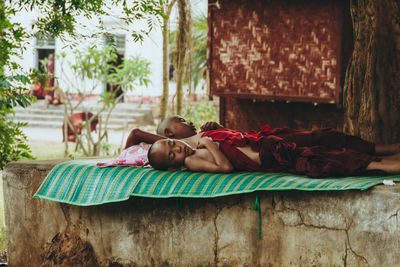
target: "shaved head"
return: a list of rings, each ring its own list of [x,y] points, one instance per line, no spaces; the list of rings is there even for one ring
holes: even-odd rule
[[[148,159],[150,164],[153,168],[161,170],[174,169],[184,166],[184,162],[186,157],[194,154],[195,150],[192,148],[185,142],[181,140],[171,139],[162,139],[155,142],[151,147],[148,152]]]
[[[175,115],[164,120],[158,125],[157,130],[157,134],[163,136],[170,138],[174,138],[178,139],[185,138],[195,135],[197,132],[196,128],[193,124],[192,122],[188,122],[182,117],[178,115]]]
[[[175,118],[177,116],[172,116],[174,117],[170,117],[165,119],[161,122],[159,124],[157,128],[157,134],[160,135],[165,136],[165,130],[170,124],[171,119]]]

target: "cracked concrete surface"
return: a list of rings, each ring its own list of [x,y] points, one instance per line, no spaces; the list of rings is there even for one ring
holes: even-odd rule
[[[132,198],[128,201],[90,207],[79,207],[38,199],[32,199],[33,194],[56,161],[32,163],[15,163],[8,165],[3,175],[4,179],[5,207],[10,266],[39,266],[44,245],[59,233],[77,232],[81,239],[90,243],[101,267],[117,263],[123,266],[341,266],[400,266],[400,234],[399,230],[400,186],[389,187],[379,186],[367,191],[305,192],[297,191],[263,192],[210,199],[183,199],[181,207],[177,208],[175,199]],[[258,213],[251,208],[257,194],[260,198],[261,218],[261,239],[257,240]]]

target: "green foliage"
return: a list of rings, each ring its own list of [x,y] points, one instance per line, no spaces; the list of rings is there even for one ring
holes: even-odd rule
[[[151,73],[150,66],[150,62],[144,59],[139,56],[135,56],[130,58],[123,58],[122,63],[118,65],[116,63],[118,57],[116,48],[112,46],[105,46],[104,48],[98,49],[95,47],[91,47],[84,51],[75,50],[75,63],[71,66],[76,76],[83,80],[89,79],[94,80],[99,84],[110,84],[112,88],[111,93],[105,90],[101,95],[102,102],[107,103],[108,106],[114,104],[115,98],[115,93],[119,87],[126,92],[132,91],[138,85],[148,85],[150,81],[149,77]],[[89,92],[84,92],[84,87],[76,85],[75,87],[83,96]]]
[[[108,80],[107,75],[114,69],[113,63],[115,63],[118,57],[115,49],[111,46],[107,46],[102,49],[98,49],[94,47],[90,47],[86,50],[82,51],[76,50],[74,51],[75,59],[75,64],[71,65],[75,75],[81,79],[92,79],[97,80],[101,82],[105,82]]]
[[[27,144],[27,139],[26,135],[22,132],[21,127],[26,125],[19,122],[15,123],[6,115],[13,111],[4,107],[0,109],[0,169],[3,169],[6,163],[17,160],[21,158],[26,158],[30,159],[34,158],[30,154],[30,150]]]
[[[9,62],[12,55],[18,56],[20,53],[22,48],[21,43],[26,34],[24,30],[19,23],[12,23],[9,18],[11,16],[16,14],[17,10],[6,5],[4,0],[0,0],[0,108],[12,108],[18,105],[25,107],[29,105],[33,100],[33,98],[25,92],[25,85],[31,82],[27,76],[19,74],[12,74],[19,69],[19,65],[13,62]],[[11,74],[6,74],[6,71]]]
[[[188,51],[191,51],[191,59],[187,59],[191,66],[187,66],[184,79],[185,84],[188,84],[192,80],[194,91],[203,79],[205,81],[206,73],[206,59],[207,43],[208,29],[207,16],[203,14],[193,18],[191,25],[191,34],[192,34],[190,43],[191,47]],[[172,57],[172,64],[176,67],[176,59],[177,53],[176,40],[178,33],[178,29],[173,30],[175,31],[171,31],[169,41],[170,45],[170,49]]]
[[[6,229],[4,223],[2,224],[0,224],[0,259],[4,259],[6,256],[7,246],[6,233]]]
[[[5,1],[0,0],[0,68],[4,71],[3,67],[9,65],[9,60],[11,55],[18,55],[18,50],[15,48],[20,48],[20,44],[26,34],[24,30],[19,23],[12,23],[9,19],[10,16],[15,15],[16,10],[6,5]],[[18,66],[12,66],[16,68]]]
[[[162,14],[160,5],[163,1],[136,1],[114,0],[110,1],[98,0],[31,0],[9,1],[0,0],[0,107],[1,141],[0,145],[1,157],[0,170],[7,161],[15,160],[19,157],[29,157],[29,149],[25,142],[26,138],[20,130],[21,124],[15,124],[5,115],[13,112],[12,107],[19,106],[26,107],[36,99],[26,92],[26,85],[31,83],[29,77],[34,81],[44,83],[47,79],[46,74],[34,71],[29,75],[14,74],[21,69],[15,62],[10,62],[11,55],[20,56],[24,48],[23,42],[32,35],[27,34],[20,24],[11,22],[10,16],[18,16],[18,11],[40,9],[40,14],[32,28],[34,35],[38,37],[43,36],[58,37],[64,41],[67,34],[76,38],[75,43],[81,42],[83,38],[97,35],[106,32],[101,16],[110,15],[108,4],[122,6],[124,14],[122,18],[127,25],[137,20],[146,20],[148,29],[132,33],[136,41],[143,40],[145,34],[149,33]],[[92,20],[96,16],[100,23],[99,30],[88,35],[77,34],[75,30],[77,17],[82,15]],[[117,73],[125,74],[130,72],[122,69],[116,69],[112,77],[108,79],[116,79],[121,76]],[[125,79],[124,81],[118,80],[118,85],[125,82],[128,88],[133,79]],[[137,82],[147,84],[148,79],[136,76]],[[102,61],[100,66],[107,68],[110,61]],[[81,73],[88,77],[97,73],[88,73],[81,69]],[[82,66],[96,72],[98,69],[89,68],[93,66]]]
[[[102,141],[100,145],[100,154],[106,156],[118,156],[121,152],[122,149],[117,145],[109,143],[110,142]]]
[[[27,107],[29,105],[35,100],[33,96],[26,93],[26,89],[22,85],[29,84],[29,78],[23,75],[19,75],[7,76],[3,74],[0,74],[0,108],[6,108],[10,109],[18,105],[23,107]]]
[[[0,0],[0,170],[3,169],[6,163],[23,158],[32,158],[29,147],[26,143],[27,139],[21,129],[24,124],[18,123],[14,123],[7,115],[13,113],[13,108],[18,105],[26,108],[35,99],[26,93],[25,86],[30,82],[27,76],[20,74],[14,74],[19,68],[18,64],[10,61],[10,57],[14,55],[18,56],[22,48],[21,44],[26,35],[22,27],[17,23],[12,23],[9,19],[9,17],[16,14],[17,10],[6,5],[5,1]]]
[[[45,85],[48,80],[49,80],[50,76],[48,72],[46,71],[42,71],[38,69],[33,69],[30,75],[31,80],[35,83],[39,83],[43,85]]]
[[[151,82],[148,78],[151,73],[150,66],[150,62],[137,56],[131,58],[123,60],[122,64],[114,68],[114,72],[113,72],[108,76],[110,84],[117,85],[124,85],[126,91],[132,91],[136,85],[143,85],[147,86]]]
[[[149,77],[151,73],[150,67],[150,63],[146,60],[138,56],[123,59],[120,65],[116,64],[118,57],[117,50],[112,46],[107,46],[98,50],[95,46],[83,51],[76,50],[74,64],[70,64],[75,76],[80,78],[68,82],[70,87],[64,88],[66,99],[66,115],[75,113],[77,109],[89,111],[95,114],[93,118],[98,117],[102,114],[102,125],[101,132],[98,133],[97,141],[88,134],[84,136],[76,134],[77,144],[84,154],[88,156],[94,156],[103,153],[109,153],[109,149],[104,144],[104,140],[107,136],[107,128],[108,120],[113,110],[120,99],[124,95],[116,96],[119,90],[126,92],[134,90],[137,85],[148,85],[150,81]],[[104,84],[108,84],[110,90],[104,90],[100,95],[100,99],[95,110],[89,107],[81,108],[79,106],[94,90]],[[77,92],[79,97],[78,105],[72,103],[71,92]],[[82,124],[82,133],[89,133],[90,120]],[[56,55],[61,61],[61,72],[63,69],[65,55]]]
[[[147,24],[147,28],[136,31],[130,31],[135,41],[143,41],[145,36],[153,29],[155,25],[159,23],[161,17],[165,15],[161,12],[161,6],[164,0],[134,0],[130,1],[122,0],[114,0],[110,1],[98,0],[21,0],[16,4],[21,8],[32,10],[36,8],[40,9],[41,14],[33,27],[37,35],[48,35],[65,39],[68,34],[76,39],[75,40],[107,33],[107,30],[104,28],[103,17],[109,16],[113,16],[110,11],[112,6],[120,6],[123,14],[118,18],[123,20],[128,25],[140,20],[144,20]],[[83,16],[92,20],[97,19],[100,25],[97,32],[91,33],[88,35],[76,33],[77,16]]]
[[[162,11],[163,6],[166,1],[164,0],[136,0],[130,1],[122,0],[113,0],[113,4],[122,4],[123,10],[125,16],[121,17],[125,22],[125,23],[130,24],[135,21],[138,20],[146,21],[147,29],[144,29],[137,31],[130,32],[135,42],[144,40],[144,36],[149,34],[155,26],[160,24],[160,19],[166,15]]]
[[[195,126],[199,129],[200,126],[209,121],[219,121],[219,107],[216,103],[206,101],[208,102],[202,102],[198,103],[194,102],[186,104],[184,108],[182,116],[188,121],[189,121],[193,122]]]

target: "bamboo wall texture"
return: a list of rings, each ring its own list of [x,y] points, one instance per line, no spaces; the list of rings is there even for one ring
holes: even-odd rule
[[[288,100],[293,101],[323,103],[340,103],[341,86],[347,61],[350,40],[343,37],[345,33],[351,25],[343,25],[344,14],[349,12],[346,8],[346,1],[336,0],[287,0],[281,1],[273,0],[217,0],[218,4],[209,0],[209,52],[208,56],[209,78],[211,92],[216,95],[263,99]]]

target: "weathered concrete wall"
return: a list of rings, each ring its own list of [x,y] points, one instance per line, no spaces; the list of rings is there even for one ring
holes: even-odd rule
[[[9,266],[40,266],[42,258],[50,258],[49,245],[56,246],[60,236],[75,237],[91,245],[99,266],[287,266],[399,266],[400,262],[400,186],[378,186],[369,191],[321,192],[305,192],[295,191],[259,193],[262,214],[261,239],[257,241],[257,212],[251,208],[257,194],[250,194],[210,199],[182,199],[182,207],[177,208],[175,199],[157,199],[133,198],[125,202],[89,207],[78,207],[31,197],[56,161],[38,161],[26,163],[10,163],[3,173],[9,262]],[[76,249],[76,255],[89,249]],[[69,248],[59,247],[59,253]],[[75,262],[74,266],[85,265]]]

